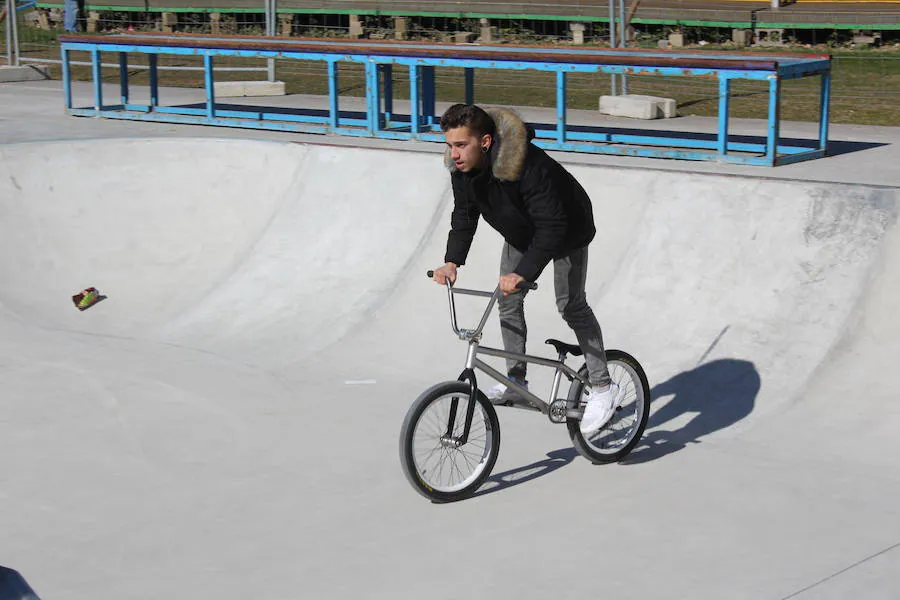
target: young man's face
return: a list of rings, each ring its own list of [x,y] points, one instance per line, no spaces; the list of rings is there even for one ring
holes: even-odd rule
[[[462,172],[468,172],[474,169],[481,167],[484,159],[484,147],[489,147],[491,142],[491,135],[478,136],[465,126],[456,128],[450,129],[445,132],[445,140],[450,149],[451,157],[457,169]]]

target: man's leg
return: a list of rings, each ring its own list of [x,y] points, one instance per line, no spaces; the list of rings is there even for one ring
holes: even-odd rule
[[[563,258],[554,260],[554,284],[558,309],[566,322],[574,332],[584,354],[591,384],[595,388],[608,386],[610,382],[600,326],[586,299],[585,288],[588,253],[586,246]]]
[[[524,304],[525,290],[517,293],[499,297],[498,304],[502,339],[505,350],[522,354],[525,354],[527,331],[524,313]],[[517,266],[523,254],[505,242],[501,255],[500,270],[501,275],[512,273]],[[525,379],[527,366],[525,362],[507,359],[508,376]]]
[[[77,24],[78,14],[78,5],[76,0],[64,0],[64,28],[67,33],[76,33],[78,30]]]

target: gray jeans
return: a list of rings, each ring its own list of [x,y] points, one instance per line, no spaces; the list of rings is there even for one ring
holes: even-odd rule
[[[557,307],[562,317],[573,331],[584,354],[591,384],[595,387],[608,386],[610,379],[605,357],[601,328],[586,299],[585,291],[588,251],[585,247],[574,251],[566,257],[553,261],[555,290]],[[524,303],[525,291],[500,297],[498,303],[503,344],[507,351],[525,354],[527,330],[524,313]],[[501,254],[500,275],[512,273],[522,258],[522,253],[505,243]],[[508,375],[525,378],[527,363],[522,361],[507,360]]]

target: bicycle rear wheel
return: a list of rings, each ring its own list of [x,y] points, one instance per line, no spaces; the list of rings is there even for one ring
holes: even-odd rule
[[[435,502],[448,502],[468,497],[480,487],[490,474],[499,453],[500,431],[496,412],[488,400],[479,392],[475,403],[469,435],[464,445],[459,443],[464,431],[469,404],[469,384],[464,382],[444,382],[425,391],[412,404],[402,425],[400,437],[400,461],[406,477],[416,491]]]
[[[635,358],[622,351],[609,349],[606,354],[611,380],[618,385],[623,396],[623,400],[616,412],[605,426],[586,438],[580,431],[580,418],[567,418],[567,425],[570,437],[577,451],[595,464],[601,464],[617,462],[624,458],[637,444],[646,426],[649,415],[650,393],[649,384],[642,368]],[[569,390],[569,403],[577,402],[582,409],[585,403],[584,386],[576,379]],[[579,372],[586,373],[586,365]]]

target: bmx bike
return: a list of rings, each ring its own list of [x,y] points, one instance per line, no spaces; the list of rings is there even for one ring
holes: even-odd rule
[[[476,369],[506,385],[518,394],[517,399],[500,405],[543,413],[552,423],[566,424],[573,445],[580,454],[597,465],[620,461],[636,446],[645,428],[649,416],[650,389],[644,370],[635,358],[621,350],[607,349],[606,356],[611,378],[619,387],[618,403],[614,415],[604,427],[587,437],[582,434],[579,426],[590,387],[586,364],[576,371],[564,363],[569,355],[582,356],[581,347],[554,339],[546,340],[558,352],[557,360],[481,346],[482,331],[501,292],[499,287],[492,292],[457,288],[448,281],[447,290],[452,329],[459,339],[468,343],[465,368],[456,381],[441,382],[424,391],[412,404],[402,424],[400,436],[400,461],[407,479],[416,491],[435,502],[451,502],[471,496],[490,475],[499,453],[500,428],[495,406],[477,386]],[[523,361],[556,369],[547,402],[477,358],[479,354]],[[458,328],[454,296],[458,294],[490,298],[476,329]],[[567,397],[557,398],[564,376],[570,383]],[[538,289],[535,283],[521,282],[520,289]]]

